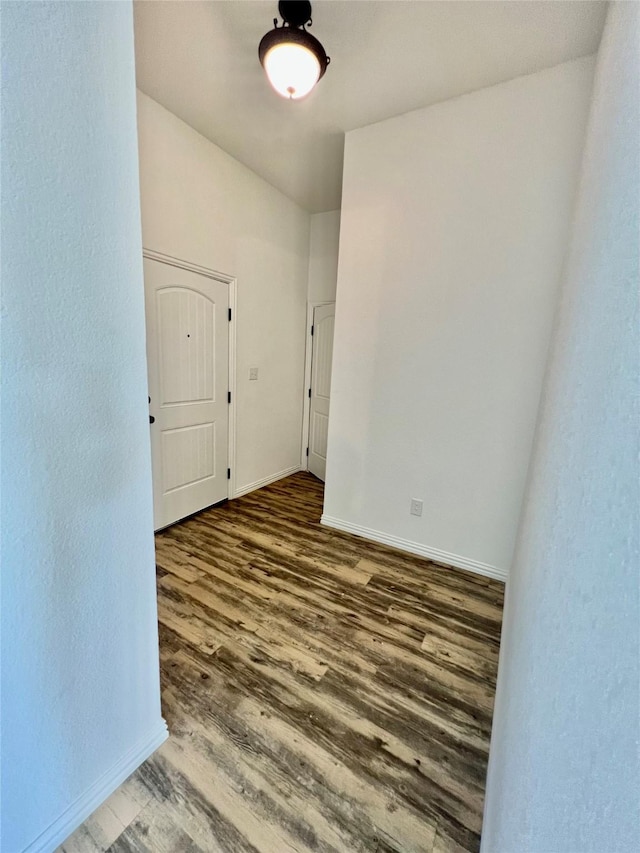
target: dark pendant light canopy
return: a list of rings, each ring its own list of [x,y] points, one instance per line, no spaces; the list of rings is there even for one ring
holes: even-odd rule
[[[311,25],[311,3],[304,0],[280,0],[278,7],[283,23],[279,28],[277,19],[274,19],[274,29],[268,32],[262,39],[259,46],[259,59],[273,88],[283,97],[294,100],[302,98],[309,93],[324,74],[330,61],[321,43],[304,28]]]

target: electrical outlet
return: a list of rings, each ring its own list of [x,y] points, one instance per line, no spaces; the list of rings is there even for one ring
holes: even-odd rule
[[[258,368],[256,367],[251,367],[249,371],[249,379],[252,380],[258,380]]]
[[[422,515],[423,505],[423,501],[419,499],[411,499],[410,504],[410,514],[414,516],[418,516],[418,517]]]

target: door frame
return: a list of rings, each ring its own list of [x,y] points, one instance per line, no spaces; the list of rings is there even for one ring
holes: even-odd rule
[[[199,274],[227,285],[228,289],[229,307],[231,311],[231,319],[229,323],[228,348],[228,387],[231,394],[231,401],[228,407],[228,466],[232,474],[227,482],[227,498],[232,499],[235,495],[236,471],[236,361],[237,279],[226,274],[143,247],[143,257],[152,260]]]
[[[330,300],[316,301],[307,303],[307,318],[303,398],[302,444],[301,445],[301,470],[308,470],[308,459],[307,450],[309,445],[310,423],[310,403],[309,390],[311,386],[312,363],[313,337],[311,333],[315,308],[327,305],[335,305],[336,300]]]

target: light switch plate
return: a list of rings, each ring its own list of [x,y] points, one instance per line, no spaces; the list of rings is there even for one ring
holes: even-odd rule
[[[249,379],[252,380],[258,380],[258,368],[256,367],[251,367],[249,371]]]

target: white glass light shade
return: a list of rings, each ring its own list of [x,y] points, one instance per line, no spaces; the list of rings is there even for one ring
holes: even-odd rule
[[[265,71],[272,86],[281,96],[291,99],[300,99],[307,95],[317,83],[321,73],[321,67],[317,57],[312,51],[302,45],[290,42],[282,42],[270,48],[266,54],[263,62]]]

